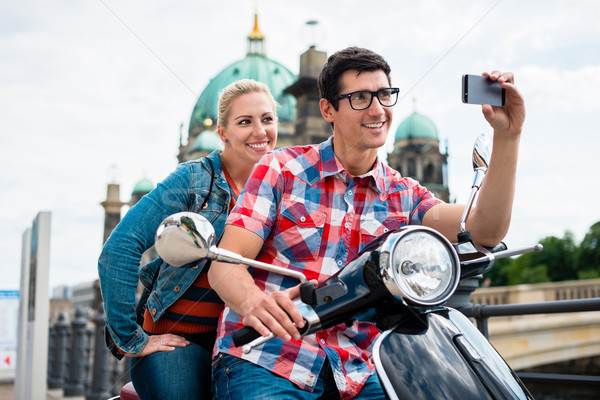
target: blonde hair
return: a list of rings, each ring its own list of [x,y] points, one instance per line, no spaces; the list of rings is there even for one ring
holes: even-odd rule
[[[277,118],[276,106],[277,108],[277,103],[274,98],[269,89],[264,83],[251,79],[241,79],[230,84],[221,91],[218,102],[218,111],[217,122],[219,126],[226,127],[227,125],[227,121],[231,111],[233,100],[244,94],[257,93],[262,93],[266,94],[272,103],[275,116]]]

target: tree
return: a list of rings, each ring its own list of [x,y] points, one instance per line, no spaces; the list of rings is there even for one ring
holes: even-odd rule
[[[578,280],[577,269],[575,263],[575,252],[577,248],[575,244],[573,234],[567,230],[562,239],[551,235],[540,240],[540,242],[544,247],[543,251],[538,253],[527,253],[516,258],[496,260],[494,267],[486,276],[491,279],[491,286],[497,286],[549,282],[553,281]]]
[[[491,279],[491,286],[512,285],[530,283],[555,282],[571,280],[600,278],[600,221],[592,225],[579,246],[575,245],[574,236],[570,231],[566,231],[562,238],[550,236],[544,238],[539,241],[545,247],[541,253],[528,253],[515,258],[496,260],[493,269],[484,275]]]
[[[600,278],[600,221],[592,225],[589,229],[577,250],[575,260],[579,279],[585,279]]]
[[[562,239],[552,236],[544,238],[540,242],[544,247],[543,251],[539,253],[530,253],[532,260],[532,265],[547,265],[547,274],[550,280],[554,282],[578,279],[577,270],[575,263],[575,254],[577,247],[574,241],[574,237],[571,231],[566,231]]]

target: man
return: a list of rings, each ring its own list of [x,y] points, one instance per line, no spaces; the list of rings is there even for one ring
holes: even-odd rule
[[[434,228],[455,242],[464,206],[443,203],[415,181],[401,176],[378,159],[377,152],[385,143],[392,120],[392,106],[397,102],[398,90],[391,87],[390,67],[382,57],[366,49],[348,48],[330,56],[319,77],[320,105],[322,115],[333,127],[333,137],[319,145],[285,148],[265,156],[257,165],[228,221],[220,246],[249,258],[300,271],[310,280],[323,281],[341,268],[378,235],[406,224],[421,224]],[[213,372],[217,397],[330,398],[384,398],[371,359],[371,346],[378,334],[372,323],[358,322],[349,328],[343,325],[301,339],[296,327],[303,327],[303,320],[291,299],[298,296],[297,282],[277,274],[253,269],[251,276],[246,267],[214,262],[209,271],[210,283],[227,305],[220,322]],[[482,106],[483,114],[494,130],[494,149],[485,181],[480,191],[478,205],[471,212],[467,226],[476,242],[488,246],[496,245],[505,235],[509,225],[514,191],[518,145],[525,114],[523,99],[513,84],[513,74],[495,71],[485,75],[500,82],[506,90],[506,107]],[[252,327],[265,336],[272,332],[278,337],[246,355],[233,346],[229,333],[243,324]]]

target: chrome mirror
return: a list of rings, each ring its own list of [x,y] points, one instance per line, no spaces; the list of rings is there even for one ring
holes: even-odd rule
[[[218,248],[216,244],[216,235],[213,227],[207,219],[199,214],[191,212],[180,212],[167,217],[158,227],[155,240],[155,247],[160,257],[168,264],[175,267],[182,267],[205,258],[235,264],[243,264],[288,276],[294,277],[302,282],[307,282],[306,277],[300,272],[279,267],[246,258],[227,250]]]
[[[170,265],[177,267],[181,267],[201,259],[209,257],[211,247],[216,243],[216,236],[213,226],[204,218],[198,214],[187,212],[181,212],[167,217],[160,225],[157,231],[155,245],[157,251],[163,260]]]
[[[488,167],[491,156],[492,146],[491,135],[484,133],[479,135],[475,142],[473,150],[473,155],[472,159],[474,171],[481,170],[486,172]]]

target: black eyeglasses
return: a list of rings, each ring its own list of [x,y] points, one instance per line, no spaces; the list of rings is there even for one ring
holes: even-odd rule
[[[343,99],[347,98],[349,100],[351,108],[355,110],[364,110],[370,107],[373,101],[373,97],[377,97],[380,104],[385,107],[391,107],[395,105],[398,98],[399,88],[384,88],[377,91],[365,91],[367,90],[356,91],[351,93],[338,95],[338,99]]]

